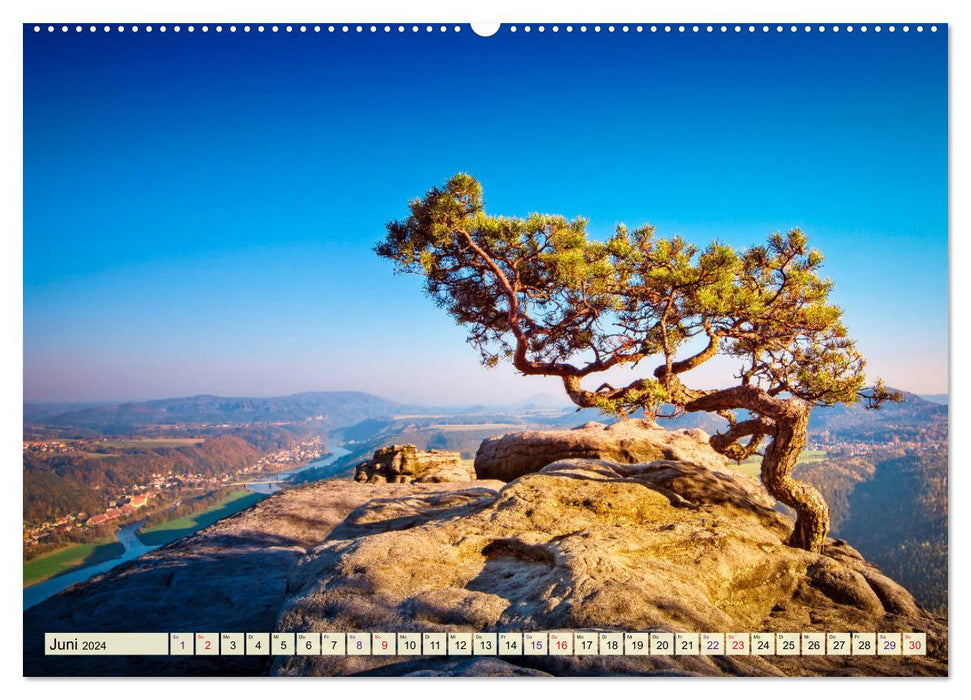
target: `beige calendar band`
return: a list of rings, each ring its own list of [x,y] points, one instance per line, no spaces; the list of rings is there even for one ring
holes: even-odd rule
[[[758,655],[763,656],[864,655],[897,656],[926,655],[926,634],[918,632],[734,632],[729,633],[577,631],[558,631],[520,632],[297,632],[248,633],[216,632],[108,633],[45,633],[45,655],[208,656],[257,655],[262,656],[322,655],[337,656],[485,656],[675,655]]]

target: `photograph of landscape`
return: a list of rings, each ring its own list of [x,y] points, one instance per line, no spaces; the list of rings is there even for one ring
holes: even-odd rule
[[[169,24],[23,25],[23,675],[33,676],[947,676],[949,606],[948,25],[736,26],[505,24],[486,37],[466,25]],[[196,653],[159,655],[53,654],[45,634],[172,633],[194,639]],[[833,652],[845,633],[920,640],[919,651]],[[637,652],[642,639],[679,645],[701,632],[722,640],[715,651]],[[801,653],[784,653],[785,633],[803,634]],[[759,653],[755,642],[770,634],[779,648]],[[203,654],[206,635],[216,635],[221,652]],[[434,653],[437,634],[449,635],[448,653]],[[423,653],[409,651],[409,633],[425,640]],[[249,646],[265,632],[273,653]],[[346,650],[327,654],[327,641],[338,636]],[[365,632],[369,653],[351,650]],[[616,632],[626,652],[610,653]],[[812,653],[818,632],[828,652]]]

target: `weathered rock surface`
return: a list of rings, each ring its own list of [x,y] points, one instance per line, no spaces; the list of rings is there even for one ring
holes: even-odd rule
[[[707,433],[698,429],[669,431],[648,420],[627,420],[608,425],[592,422],[570,430],[523,431],[490,438],[482,442],[475,459],[475,472],[478,478],[510,481],[523,475],[537,472],[548,464],[564,459],[576,458],[599,459],[622,463],[636,463],[667,459],[684,461],[713,469],[723,468],[727,461],[709,446]]]
[[[920,609],[910,595],[845,543],[833,540],[819,556],[782,544],[791,527],[754,479],[672,460],[641,464],[620,464],[598,460],[564,460],[507,484],[497,481],[439,484],[361,484],[350,480],[325,482],[279,493],[248,510],[52,598],[24,613],[25,674],[81,675],[230,674],[519,675],[660,674],[667,675],[943,675],[947,673],[947,624]],[[928,634],[929,657],[441,657],[170,657],[164,660],[133,657],[43,657],[44,631],[450,631],[557,629],[744,631],[922,631]]]
[[[300,558],[321,542],[353,512],[378,495],[388,498],[447,493],[449,498],[462,498],[463,489],[454,484],[365,485],[349,480],[333,480],[281,492],[236,515],[226,518],[195,534],[154,551],[63,592],[24,612],[24,675],[178,675],[183,674],[244,675],[264,674],[269,670],[270,657],[245,656],[207,657],[169,657],[163,662],[151,657],[43,657],[43,632],[125,631],[142,632],[202,631],[271,631],[287,597],[287,576]],[[494,492],[485,488],[471,488],[473,498]],[[498,488],[500,482],[482,482],[484,487]]]
[[[292,593],[275,627],[288,630],[500,631],[504,630],[829,631],[922,631],[928,634],[929,657],[503,657],[506,664],[554,675],[623,674],[722,675],[938,675],[946,673],[946,625],[919,608],[910,595],[843,542],[831,540],[822,555],[790,548],[781,542],[791,528],[755,479],[673,461],[628,465],[595,460],[563,460],[506,485],[496,493],[427,494],[375,499],[355,512],[292,570],[287,586]],[[477,667],[449,658],[325,657],[277,657],[272,672],[285,675],[420,672],[424,674],[508,673],[509,667]]]
[[[435,450],[419,451],[414,444],[385,446],[375,451],[372,458],[357,465],[354,477],[356,481],[372,483],[436,483],[474,480],[476,476],[473,468],[463,461],[459,452]]]

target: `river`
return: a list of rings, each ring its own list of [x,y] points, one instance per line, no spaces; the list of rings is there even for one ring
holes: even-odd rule
[[[115,533],[118,539],[125,547],[124,553],[119,557],[97,564],[72,571],[24,588],[23,593],[23,606],[25,610],[73,585],[84,581],[96,575],[109,570],[122,563],[136,558],[156,548],[151,546],[144,545],[137,537],[135,533],[145,524],[141,521],[124,526]]]
[[[94,565],[74,570],[27,587],[23,588],[23,609],[25,610],[62,591],[72,585],[85,581],[118,565],[141,556],[157,548],[143,544],[136,534],[144,523],[141,521],[121,527],[116,533],[117,538],[125,548],[124,553],[119,557]],[[263,480],[245,485],[248,490],[258,493],[269,494],[279,491],[287,478],[308,469],[325,467],[334,463],[349,453],[346,449],[335,446],[325,457],[298,468],[276,473]],[[335,474],[327,474],[324,478],[329,478]]]
[[[339,446],[334,446],[326,456],[308,464],[294,469],[275,473],[257,481],[245,484],[246,489],[257,493],[268,494],[275,493],[289,477],[309,469],[326,467],[336,462],[351,452]],[[335,473],[328,473],[321,478],[331,478]]]

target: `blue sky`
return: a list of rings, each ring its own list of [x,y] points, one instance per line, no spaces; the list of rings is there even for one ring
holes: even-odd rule
[[[654,223],[662,234],[681,234],[703,245],[715,237],[740,246],[759,242],[770,232],[800,225],[823,252],[849,327],[869,359],[871,375],[922,394],[947,391],[947,33],[706,34],[507,33],[481,39],[465,28],[461,33],[429,34],[37,33],[24,29],[24,394],[30,400],[132,399],[196,394],[263,395],[330,389],[358,389],[406,400],[433,402],[499,401],[559,390],[554,381],[481,368],[461,329],[422,296],[418,278],[398,277],[371,250],[387,221],[405,215],[407,201],[461,170],[483,182],[488,211],[511,216],[537,211],[589,217],[592,236],[607,236],[617,223]],[[717,366],[697,381],[724,382]]]

